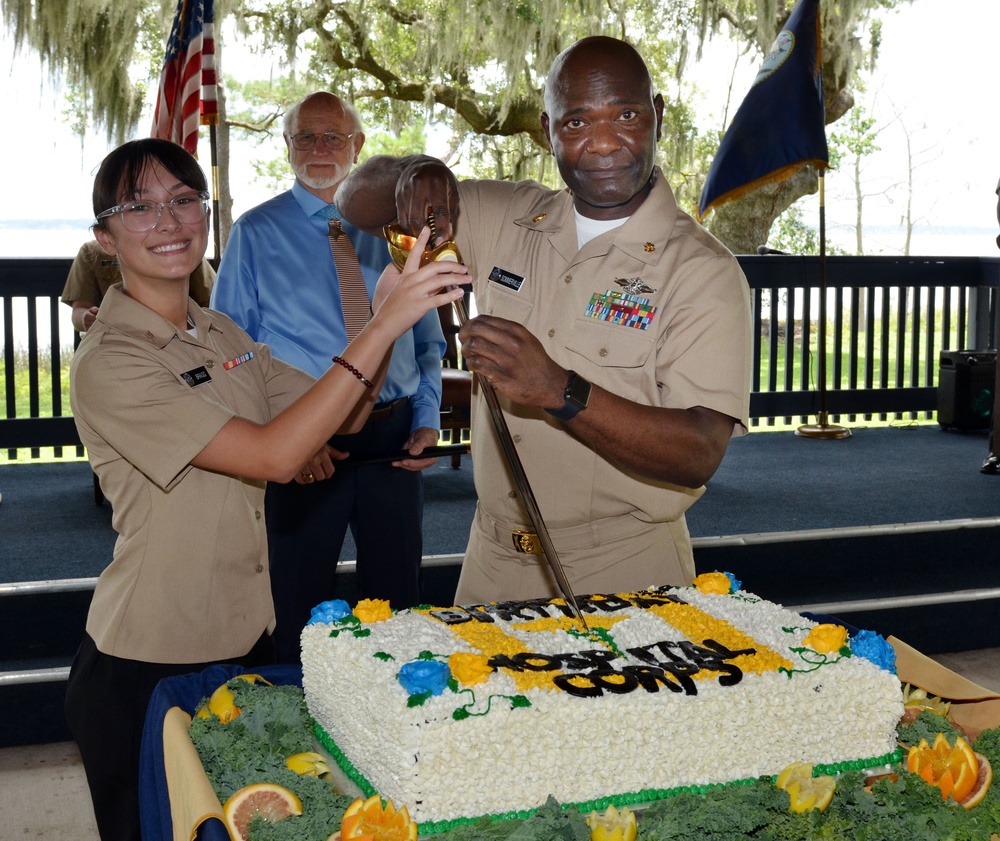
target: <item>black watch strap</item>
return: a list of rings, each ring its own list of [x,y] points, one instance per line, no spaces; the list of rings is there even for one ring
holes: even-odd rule
[[[585,379],[574,371],[570,370],[568,380],[564,392],[564,404],[559,410],[546,409],[548,413],[559,420],[566,421],[570,420],[588,406],[592,387],[590,382]]]

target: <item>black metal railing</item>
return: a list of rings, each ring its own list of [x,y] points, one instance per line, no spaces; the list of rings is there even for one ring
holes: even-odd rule
[[[937,405],[938,357],[942,351],[994,348],[999,259],[968,257],[826,257],[826,387],[817,382],[817,341],[821,286],[819,258],[771,255],[738,257],[751,287],[755,318],[751,415],[754,429],[806,421],[819,411],[821,391],[830,420],[933,418]],[[70,324],[70,308],[58,301],[71,261],[63,258],[34,259],[0,259],[0,299],[2,310],[4,412],[0,413],[0,446],[14,458],[18,449],[29,449],[34,458],[42,447],[79,447],[79,441],[70,413],[65,364],[77,341]]]

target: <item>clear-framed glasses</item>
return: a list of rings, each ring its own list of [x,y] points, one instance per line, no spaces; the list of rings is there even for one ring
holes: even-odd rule
[[[302,151],[312,150],[320,140],[329,151],[338,151],[344,148],[347,144],[357,133],[345,134],[333,131],[329,131],[321,134],[310,132],[301,132],[290,136],[291,142],[295,149]]]
[[[207,192],[199,191],[176,196],[168,202],[158,202],[143,200],[136,200],[117,205],[98,214],[96,219],[101,220],[117,213],[121,215],[122,223],[126,230],[137,233],[152,230],[158,223],[164,208],[168,208],[174,219],[181,224],[195,224],[206,218],[210,208],[210,197]]]

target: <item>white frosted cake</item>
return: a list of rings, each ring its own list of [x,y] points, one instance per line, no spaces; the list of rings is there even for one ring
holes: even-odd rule
[[[366,794],[378,793],[403,806],[428,830],[482,815],[513,816],[539,807],[548,796],[587,808],[648,802],[684,789],[772,775],[798,759],[836,768],[873,767],[896,758],[896,726],[904,709],[889,646],[875,634],[848,638],[840,626],[818,624],[742,590],[729,575],[699,576],[698,586],[579,598],[589,636],[561,599],[390,612],[387,602],[361,602],[351,613],[343,601],[320,604],[302,634],[303,689],[321,741]]]

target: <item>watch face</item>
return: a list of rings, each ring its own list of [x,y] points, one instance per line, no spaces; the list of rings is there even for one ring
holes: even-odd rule
[[[573,371],[568,382],[565,394],[566,401],[572,403],[580,409],[586,408],[588,404],[591,391],[591,383]]]

